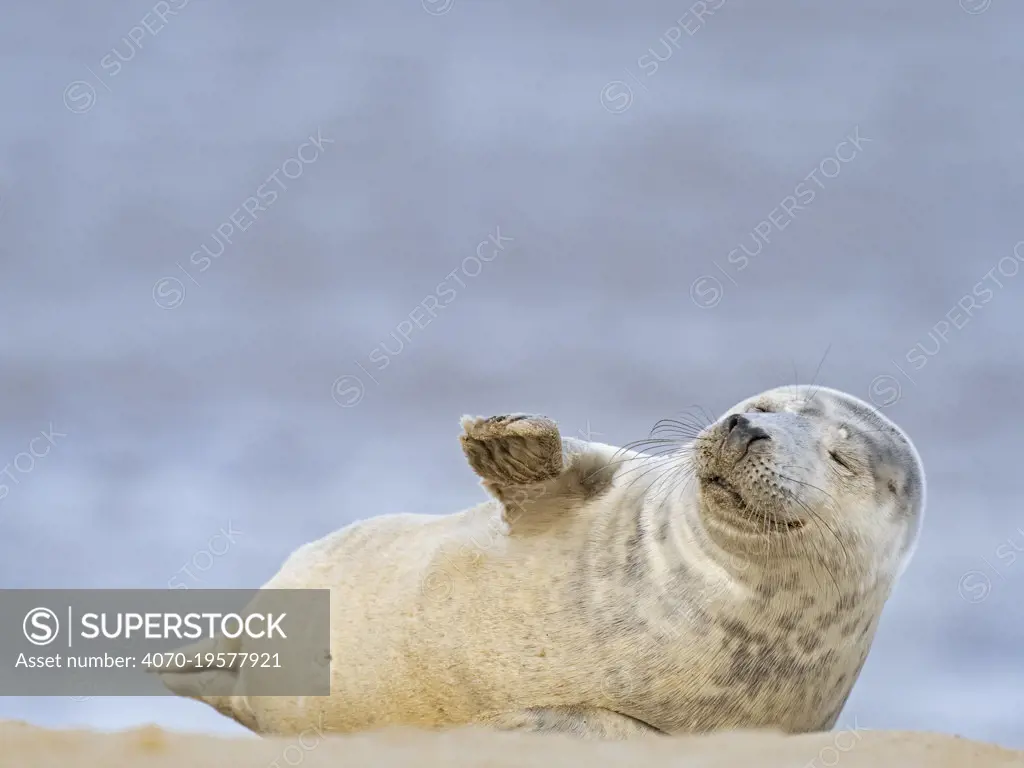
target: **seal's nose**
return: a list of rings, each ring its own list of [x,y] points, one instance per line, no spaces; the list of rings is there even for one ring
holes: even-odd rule
[[[763,429],[752,424],[744,415],[734,414],[727,418],[724,425],[726,433],[726,444],[730,452],[735,452],[741,457],[745,454],[750,445],[757,440],[770,439],[768,433]]]

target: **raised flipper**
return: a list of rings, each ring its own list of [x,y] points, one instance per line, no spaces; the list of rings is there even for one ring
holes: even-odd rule
[[[558,477],[563,469],[563,453],[561,437],[557,425],[545,417],[522,414],[512,414],[485,418],[465,416],[460,420],[463,432],[460,438],[464,452],[472,468],[484,480],[485,486],[496,491],[512,487],[537,484]]]
[[[610,487],[617,469],[628,462],[642,458],[639,454],[603,444],[562,437],[555,422],[543,416],[520,414],[485,417],[464,416],[461,421],[463,431],[460,440],[469,464],[480,478],[485,489],[503,504],[505,521],[538,522],[545,517],[558,515],[602,493]]]

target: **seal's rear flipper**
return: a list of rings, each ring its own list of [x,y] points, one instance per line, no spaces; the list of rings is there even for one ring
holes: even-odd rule
[[[175,655],[175,660],[180,662],[183,655],[185,663],[161,668],[150,667],[149,671],[159,674],[161,683],[175,695],[203,702],[255,732],[259,732],[258,724],[248,704],[247,697],[237,695],[243,654],[241,637],[233,638],[218,636],[199,641],[179,649]]]
[[[237,670],[219,669],[187,672],[183,673],[165,672],[160,674],[161,682],[176,695],[200,701],[214,708],[219,712],[255,732],[260,733],[259,724],[249,705],[248,698],[234,693],[238,685],[239,675]]]

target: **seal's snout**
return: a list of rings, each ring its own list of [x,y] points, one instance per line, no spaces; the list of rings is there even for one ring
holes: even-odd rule
[[[733,463],[739,462],[747,453],[751,445],[760,440],[769,440],[771,436],[763,429],[753,425],[747,417],[739,414],[733,414],[726,419],[724,423],[725,440],[723,448],[723,453],[727,454],[733,459]]]

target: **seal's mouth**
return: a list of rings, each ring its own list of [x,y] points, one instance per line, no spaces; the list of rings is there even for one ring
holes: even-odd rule
[[[724,495],[742,512],[749,513],[749,508],[739,491],[719,475],[712,475],[705,480],[705,485],[713,487],[716,492]]]
[[[739,490],[720,475],[710,475],[703,480],[704,489],[714,502],[723,509],[734,513],[748,525],[755,525],[760,527],[767,523],[769,527],[777,531],[790,531],[799,529],[804,526],[803,520],[796,518],[788,518],[765,509],[753,509]]]

